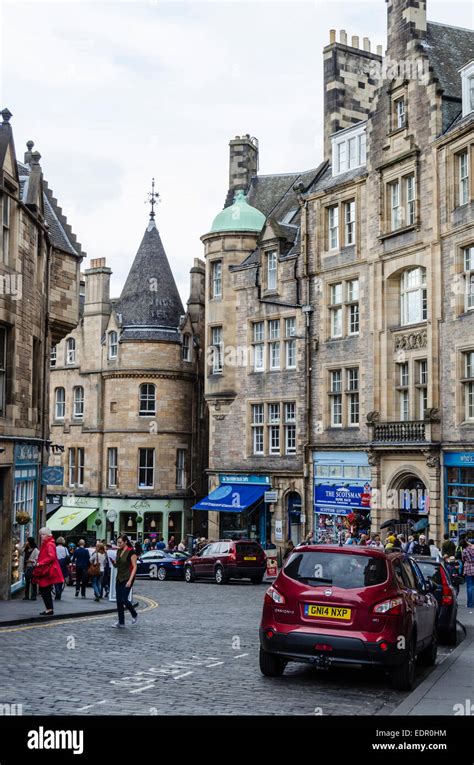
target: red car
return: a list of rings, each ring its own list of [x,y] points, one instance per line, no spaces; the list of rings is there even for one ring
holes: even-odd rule
[[[401,553],[388,554],[370,547],[323,545],[309,545],[296,548],[287,563],[265,595],[260,631],[260,669],[265,676],[276,677],[282,674],[288,661],[305,662],[324,668],[347,665],[366,665],[387,669],[394,687],[400,690],[409,690],[413,687],[417,657],[428,665],[435,665],[437,650],[436,624],[437,604],[432,592],[433,586],[425,581],[415,561]]]
[[[199,578],[212,578],[218,584],[224,584],[231,579],[249,578],[255,584],[261,583],[266,571],[266,555],[260,544],[252,540],[243,540],[233,541],[225,540],[210,543],[197,554],[186,560],[184,568],[184,577],[187,582],[191,582]]]

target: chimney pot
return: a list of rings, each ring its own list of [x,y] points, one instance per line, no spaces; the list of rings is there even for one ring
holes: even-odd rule
[[[331,29],[329,35],[330,33],[330,44],[332,44],[336,42],[336,31],[335,29]]]
[[[370,52],[370,46],[371,48],[370,40],[368,37],[364,37],[363,40],[363,44],[364,50]]]
[[[381,45],[377,45],[377,55],[382,57],[383,55],[383,46]]]
[[[347,45],[347,35],[346,30],[340,30],[340,42],[345,45]]]
[[[351,43],[353,48],[359,48],[359,36],[352,36],[352,43]]]

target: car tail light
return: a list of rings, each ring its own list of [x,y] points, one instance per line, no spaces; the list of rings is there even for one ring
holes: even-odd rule
[[[379,644],[380,649],[383,651],[384,651],[388,650],[389,646],[385,641],[381,641]]]
[[[285,598],[271,585],[267,590],[265,594],[265,601],[271,604],[275,603],[280,604],[285,604]]]
[[[320,651],[332,652],[333,648],[332,646],[328,644],[323,644],[319,643],[314,645],[314,649]]]
[[[273,638],[274,634],[275,634],[273,630],[269,629],[271,630],[267,630],[265,634],[266,638],[269,639]]]
[[[402,613],[403,599],[401,598],[396,598],[392,599],[386,600],[380,603],[376,604],[372,609],[374,613],[380,614],[393,615],[397,615]]]
[[[183,562],[178,560],[174,560],[176,561],[172,561],[172,565],[175,566],[181,566]]]
[[[451,588],[449,585],[445,572],[441,566],[440,570],[442,582],[442,605],[452,605],[454,601]]]

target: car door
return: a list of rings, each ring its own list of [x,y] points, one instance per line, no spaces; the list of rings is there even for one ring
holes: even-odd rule
[[[209,554],[211,546],[213,545],[209,544],[201,550],[193,560],[193,568],[195,577],[206,576],[209,568]]]
[[[206,552],[205,561],[205,576],[213,576],[215,564],[218,560],[221,544],[217,542],[210,545]]]
[[[402,561],[402,567],[405,575],[410,583],[414,595],[414,599],[416,610],[416,621],[417,625],[418,641],[426,644],[430,640],[432,632],[432,616],[431,599],[426,596],[426,584],[420,571],[411,560],[406,559]]]

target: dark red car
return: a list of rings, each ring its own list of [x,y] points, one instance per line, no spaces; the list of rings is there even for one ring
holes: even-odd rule
[[[266,569],[266,555],[260,544],[252,540],[241,540],[235,541],[225,540],[210,543],[197,554],[185,561],[184,576],[187,583],[199,578],[212,578],[218,584],[224,584],[231,579],[249,578],[255,585],[262,582]]]
[[[391,554],[369,547],[323,545],[299,546],[293,553],[273,584],[266,592],[260,630],[260,667],[263,674],[272,677],[281,675],[288,661],[307,662],[323,668],[346,665],[366,665],[387,669],[394,687],[401,690],[409,690],[413,685],[417,657],[428,665],[434,665],[437,653],[436,621],[437,604],[432,592],[433,586],[425,581],[416,563],[406,555],[397,553]]]

